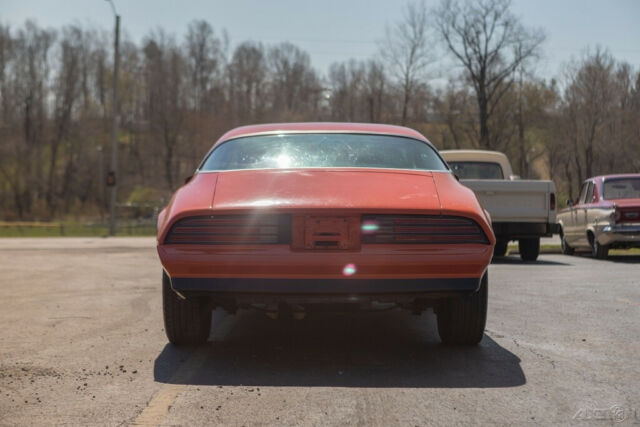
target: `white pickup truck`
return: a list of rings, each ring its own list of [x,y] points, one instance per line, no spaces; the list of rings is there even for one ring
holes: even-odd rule
[[[518,240],[520,256],[524,261],[533,261],[537,259],[540,249],[540,237],[548,237],[557,232],[556,215],[555,185],[552,181],[536,180],[521,180],[513,174],[509,160],[503,153],[492,151],[470,150],[446,150],[440,152],[460,181],[474,191],[479,201],[491,216],[493,229],[497,240],[494,251],[494,256],[505,256],[509,241]]]

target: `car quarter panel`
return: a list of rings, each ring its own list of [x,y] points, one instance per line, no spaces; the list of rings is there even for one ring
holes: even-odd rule
[[[161,244],[164,240],[172,224],[177,220],[187,216],[210,215],[213,202],[213,198],[218,177],[214,172],[207,174],[197,174],[186,184],[176,191],[165,209],[160,212],[157,225],[158,235],[158,243]]]
[[[470,189],[459,183],[451,173],[433,172],[433,179],[437,189],[441,205],[441,215],[465,216],[474,219],[482,228],[492,245],[495,245],[495,237],[491,225],[491,220],[485,211],[481,206],[474,192]]]

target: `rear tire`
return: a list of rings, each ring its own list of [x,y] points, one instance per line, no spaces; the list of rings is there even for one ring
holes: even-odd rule
[[[538,258],[540,250],[540,238],[525,238],[519,240],[519,250],[522,261],[534,261]]]
[[[496,243],[494,249],[494,254],[493,252],[494,257],[503,257],[506,255],[508,247],[508,241],[506,240],[496,240]]]
[[[563,232],[561,235],[561,249],[563,254],[568,255],[573,255],[575,251],[575,249],[568,244],[565,236]]]
[[[163,272],[162,282],[163,292],[163,310],[165,330],[168,339],[172,344],[179,345],[196,345],[205,343],[209,336],[211,326],[212,312],[211,308],[204,302],[197,298],[182,299],[172,290],[169,277]]]
[[[601,245],[594,239],[592,246],[592,254],[594,258],[601,259],[605,259],[608,257],[609,247],[606,245]]]
[[[462,345],[477,345],[481,340],[483,336],[486,323],[488,292],[488,273],[486,273],[481,280],[480,288],[474,294],[460,298],[445,299],[438,308],[437,315],[437,323],[439,335],[443,343],[447,344]]]

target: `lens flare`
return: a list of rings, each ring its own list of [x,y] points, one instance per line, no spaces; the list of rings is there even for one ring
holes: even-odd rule
[[[355,264],[351,263],[348,263],[343,269],[343,275],[346,276],[351,276],[356,273],[357,270]]]
[[[284,153],[281,153],[276,159],[279,168],[287,168],[291,166],[292,162],[292,160],[290,156]]]
[[[366,220],[368,221],[364,221],[361,227],[363,234],[372,234],[379,230],[379,226],[377,222],[376,221]]]

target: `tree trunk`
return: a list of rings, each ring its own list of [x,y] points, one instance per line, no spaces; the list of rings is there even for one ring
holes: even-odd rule
[[[488,106],[488,100],[485,92],[484,87],[481,86],[478,92],[477,98],[479,111],[480,138],[479,143],[480,147],[484,149],[492,149],[492,145],[489,136],[489,132],[488,121],[489,117]]]
[[[401,123],[404,127],[407,123],[408,107],[410,96],[410,89],[406,83],[404,89],[403,103],[402,116]]]

